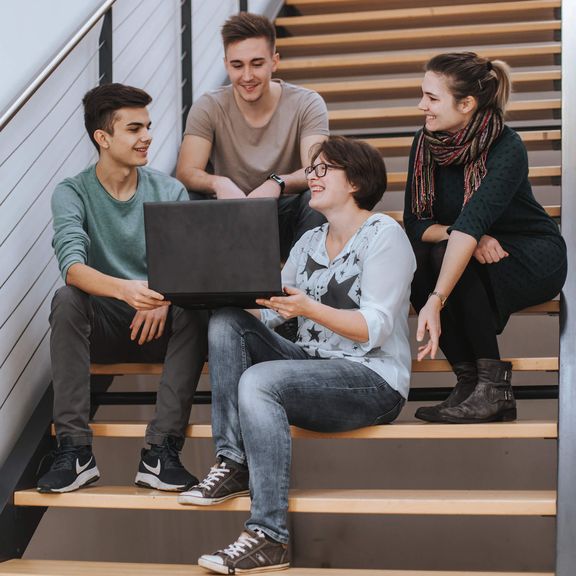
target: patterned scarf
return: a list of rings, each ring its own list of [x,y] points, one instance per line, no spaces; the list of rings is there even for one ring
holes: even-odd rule
[[[486,159],[490,147],[501,134],[503,127],[503,120],[500,113],[492,109],[487,109],[476,114],[468,125],[455,133],[441,132],[431,132],[424,128],[417,143],[412,184],[412,210],[420,219],[433,217],[433,205],[435,197],[435,183],[434,174],[436,165],[464,165],[464,206],[478,188],[487,172]]]

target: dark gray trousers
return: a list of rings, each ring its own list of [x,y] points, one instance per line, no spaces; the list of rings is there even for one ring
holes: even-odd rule
[[[50,343],[54,394],[54,421],[58,440],[65,436],[75,445],[86,445],[92,443],[92,433],[88,425],[90,410],[90,363],[145,362],[165,362],[158,390],[155,414],[146,431],[146,442],[160,445],[168,435],[183,439],[190,414],[194,395],[207,353],[207,313],[171,306],[163,336],[159,339],[142,345],[130,340],[130,325],[136,311],[125,303],[115,299],[91,296],[74,287],[65,286],[57,290],[53,298],[50,317],[51,335]]]

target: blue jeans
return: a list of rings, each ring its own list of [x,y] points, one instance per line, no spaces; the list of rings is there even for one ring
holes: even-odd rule
[[[392,422],[404,406],[404,398],[373,371],[358,363],[343,359],[324,360],[312,358],[297,345],[281,337],[244,310],[225,308],[214,312],[209,325],[209,361],[212,392],[212,424],[217,456],[224,456],[238,463],[247,464],[250,473],[251,515],[245,526],[251,529],[258,528],[275,540],[286,543],[289,535],[287,525],[288,494],[291,458],[290,424],[315,431],[326,432],[346,431],[370,425]]]

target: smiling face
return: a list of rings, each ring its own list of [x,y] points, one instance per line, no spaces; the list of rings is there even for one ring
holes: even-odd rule
[[[115,112],[112,131],[109,133],[103,130],[96,130],[94,136],[100,148],[101,155],[105,154],[109,159],[122,166],[131,167],[147,165],[148,159],[148,150],[152,140],[150,129],[151,124],[149,114],[146,108],[121,108]]]
[[[225,66],[235,92],[243,101],[250,103],[256,102],[269,93],[272,75],[278,67],[279,55],[273,52],[267,39],[262,37],[244,39],[227,46],[225,58]]]
[[[423,95],[418,107],[425,115],[425,127],[432,132],[443,131],[453,133],[465,127],[470,121],[477,107],[476,98],[468,96],[459,101],[455,100],[450,90],[446,76],[427,70],[422,83],[422,91]]]
[[[336,167],[321,154],[315,160],[313,166],[325,163],[329,165],[324,176],[318,177],[313,169],[307,176],[308,185],[311,192],[311,199],[308,205],[313,209],[324,214],[338,208],[345,206],[351,202],[355,207],[356,205],[353,194],[357,189],[347,179],[345,169]]]

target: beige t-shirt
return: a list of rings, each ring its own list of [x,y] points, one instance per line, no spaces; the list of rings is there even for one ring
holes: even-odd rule
[[[206,93],[192,106],[187,119],[185,134],[201,137],[213,143],[210,158],[214,174],[228,177],[247,194],[264,182],[271,173],[288,174],[301,168],[300,145],[302,138],[313,135],[329,135],[326,103],[316,92],[278,80],[282,87],[282,93],[276,110],[266,126],[255,128],[247,123],[236,103],[231,85]]]

